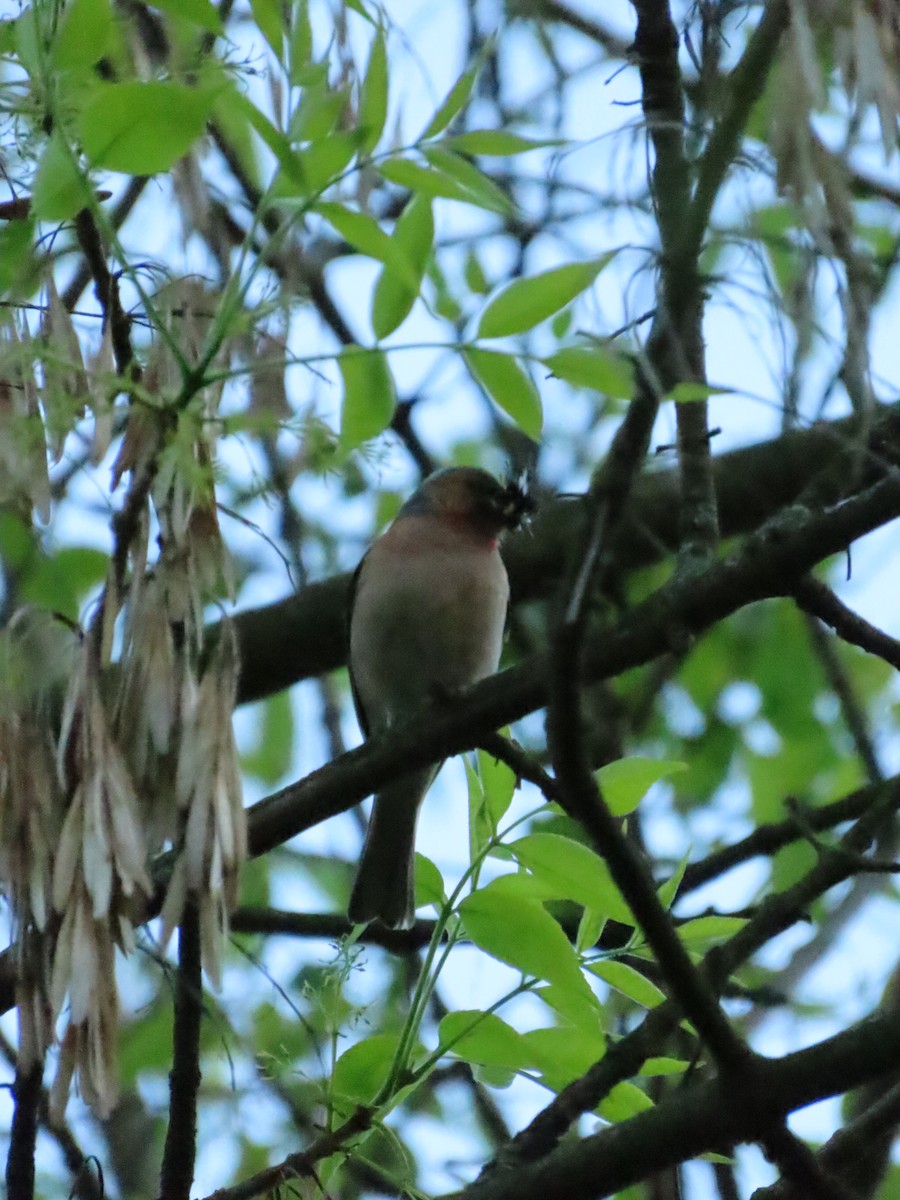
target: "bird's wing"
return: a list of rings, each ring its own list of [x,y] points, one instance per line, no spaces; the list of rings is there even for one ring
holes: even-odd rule
[[[370,734],[370,726],[354,679],[351,658],[349,652],[351,623],[360,574],[367,557],[365,554],[354,571],[351,581],[346,612],[345,632],[348,651],[348,670],[352,696],[358,721],[364,737],[368,738]]]

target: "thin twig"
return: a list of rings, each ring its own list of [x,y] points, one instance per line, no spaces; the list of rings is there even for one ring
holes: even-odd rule
[[[197,1128],[197,1099],[201,1080],[200,1061],[200,1035],[202,1011],[200,916],[197,902],[189,898],[185,905],[179,932],[178,967],[175,983],[175,1014],[173,1036],[173,1066],[170,1076],[169,1121],[166,1136],[160,1182],[161,1196],[166,1200],[189,1200],[195,1167]]]

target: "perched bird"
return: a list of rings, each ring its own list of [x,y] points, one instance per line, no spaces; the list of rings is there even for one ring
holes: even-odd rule
[[[351,602],[349,663],[351,683],[359,722],[366,737],[379,734],[413,717],[435,699],[460,692],[498,669],[508,605],[509,583],[497,546],[503,532],[520,526],[533,504],[519,483],[502,484],[482,469],[461,467],[438,470],[405,503],[387,532],[372,545],[357,568]],[[414,843],[419,807],[439,768],[439,764],[415,770],[394,780],[376,797],[349,906],[349,918],[354,924],[379,919],[390,928],[410,928],[414,918]]]

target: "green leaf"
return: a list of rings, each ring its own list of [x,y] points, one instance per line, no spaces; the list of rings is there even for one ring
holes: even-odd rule
[[[745,918],[722,916],[704,916],[686,922],[678,926],[678,936],[684,942],[692,946],[700,944],[715,944],[733,936],[746,926],[748,922]]]
[[[573,321],[574,315],[572,306],[568,306],[553,316],[550,324],[550,328],[553,335],[558,341],[564,338],[569,331]]]
[[[610,397],[628,399],[634,394],[634,370],[631,362],[613,353],[597,348],[571,346],[564,348],[541,360],[554,376],[576,387],[589,389]]]
[[[681,860],[673,873],[658,889],[657,894],[661,904],[668,910],[673,904],[682,880],[689,858],[689,853],[686,853]]]
[[[420,140],[425,140],[433,137],[447,127],[468,101],[483,64],[479,61],[464,72],[455,82],[445,98],[438,107],[422,134]]]
[[[484,750],[479,750],[477,756],[479,777],[482,785],[485,806],[495,828],[508,810],[516,790],[517,780],[515,773],[507,764],[495,758]]]
[[[464,269],[464,279],[470,291],[478,295],[487,295],[492,289],[492,285],[486,275],[476,251],[472,246],[467,251]]]
[[[717,395],[733,394],[732,388],[709,385],[694,381],[684,381],[675,385],[668,394],[667,398],[679,403],[692,403],[706,400],[712,396]]]
[[[656,760],[635,756],[607,763],[594,774],[609,810],[616,816],[626,815],[635,809],[652,785],[664,778],[687,769],[687,764],[672,760]]]
[[[79,131],[82,147],[93,165],[133,175],[150,175],[170,169],[203,133],[215,99],[212,89],[193,88],[179,83],[150,81],[150,82],[96,83],[80,116]]]
[[[640,1070],[640,1075],[648,1077],[683,1074],[690,1065],[687,1061],[665,1057],[651,1057],[644,1062]]]
[[[363,254],[382,262],[387,262],[393,254],[393,248],[390,236],[382,230],[377,221],[367,214],[352,210],[340,203],[328,201],[320,201],[314,206],[314,210],[326,219],[344,240]]]
[[[465,351],[465,358],[473,374],[490,396],[524,432],[535,441],[539,441],[542,427],[542,410],[540,398],[529,375],[520,367],[512,355],[471,347]]]
[[[463,309],[452,290],[445,275],[432,254],[429,258],[426,268],[426,274],[432,286],[431,308],[434,313],[446,321],[457,324],[464,319]]]
[[[469,848],[470,859],[474,861],[495,833],[495,829],[492,825],[485,810],[483,789],[480,777],[467,756],[465,762],[465,769],[467,785]]]
[[[92,190],[87,180],[78,168],[75,156],[58,133],[54,133],[47,142],[34,178],[31,201],[33,214],[39,220],[61,221],[69,219],[91,203]]]
[[[362,0],[344,0],[347,7],[362,17],[371,24],[375,24],[374,20],[362,2]]]
[[[611,877],[606,863],[587,846],[559,834],[532,833],[511,844],[509,849],[515,858],[546,885],[554,897],[571,900],[623,923],[633,925],[634,918]]]
[[[0,225],[0,293],[18,292],[21,286],[28,292],[32,289],[25,282],[29,276],[33,278],[35,273],[32,250],[34,234],[35,218],[33,213],[24,218],[11,221],[4,225]],[[35,289],[41,285],[36,279],[33,285]]]
[[[384,1033],[374,1035],[352,1046],[338,1058],[333,1073],[332,1086],[335,1093],[345,1099],[358,1103],[367,1103],[373,1100],[387,1079],[399,1041],[399,1033]]]
[[[521,1034],[496,1015],[475,1010],[461,1010],[447,1014],[439,1023],[439,1039],[443,1050],[474,1064],[503,1067],[515,1071],[521,1071],[532,1063]]]
[[[234,87],[227,87],[218,95],[215,107],[215,119],[225,121],[232,130],[238,131],[247,124],[255,131],[276,158],[285,174],[301,189],[305,184],[305,177],[295,152],[288,139],[246,95]]]
[[[114,26],[109,0],[73,0],[66,7],[51,46],[50,62],[53,72],[69,70],[84,73],[106,53]]]
[[[439,912],[447,902],[447,898],[443,880],[440,872],[432,860],[416,851],[415,858],[415,892],[416,908],[432,904]]]
[[[477,333],[479,337],[493,338],[513,335],[529,330],[564,307],[593,283],[599,273],[614,256],[610,253],[584,263],[572,263],[525,278],[512,281],[488,305],[481,316]]]
[[[347,104],[347,90],[334,90],[328,86],[327,74],[320,79],[305,87],[299,104],[291,117],[288,133],[291,143],[306,142],[316,142],[327,137],[332,133],[345,112]]]
[[[312,63],[313,45],[313,38],[309,13],[308,0],[295,0],[292,12],[292,22],[289,38],[289,76],[292,87],[301,86],[301,76]]]
[[[386,180],[414,192],[433,197],[440,197],[459,201],[506,214],[510,208],[507,202],[499,210],[495,204],[486,201],[484,190],[476,193],[443,171],[421,165],[409,159],[393,158],[378,165],[379,172]]]
[[[602,1117],[608,1121],[615,1123],[627,1120],[653,1107],[653,1102],[643,1091],[634,1084],[628,1081],[623,1081],[615,1086],[606,1098],[602,1101],[597,1110]]]
[[[293,709],[289,694],[285,691],[272,696],[262,703],[254,747],[241,755],[241,763],[244,771],[271,787],[284,777],[291,764],[293,752],[294,720]]]
[[[141,1010],[140,1018],[123,1024],[118,1030],[118,1066],[119,1078],[123,1086],[132,1088],[140,1077],[146,1078],[155,1072],[164,1077],[170,1068],[170,1051],[172,1035],[172,1006],[158,999]]]
[[[566,1023],[585,1031],[594,1039],[603,1028],[603,1015],[599,1001],[592,989],[576,992],[550,984],[534,988],[534,993]]]
[[[37,559],[32,569],[20,584],[21,598],[48,611],[60,613],[73,623],[79,619],[79,603],[91,589],[99,585],[105,578],[108,566],[108,558],[102,551],[86,547],[68,547],[58,551],[51,557]]]
[[[294,152],[294,166],[289,175],[281,179],[273,190],[278,195],[304,197],[322,192],[342,175],[357,151],[359,142],[359,131],[352,130],[334,133],[313,143],[304,149]]]
[[[344,386],[341,416],[341,442],[346,450],[351,450],[382,433],[390,423],[396,402],[393,382],[386,356],[381,351],[365,349],[357,346],[347,346],[341,352],[338,362]]]
[[[218,13],[209,0],[153,0],[153,7],[169,12],[178,17],[216,34],[221,34],[223,30],[222,23]]]
[[[583,953],[597,944],[608,919],[607,914],[589,907],[585,907],[582,912],[577,930],[575,945],[578,952]]]
[[[376,337],[379,341],[396,330],[408,315],[419,295],[421,284],[434,239],[434,224],[430,200],[426,196],[416,195],[411,198],[398,219],[391,241],[391,259],[383,266],[373,292],[371,322]]]
[[[465,898],[459,910],[469,938],[485,952],[521,972],[578,992],[590,991],[580,969],[577,957],[561,927],[538,902],[510,895],[494,882]]]
[[[379,29],[372,43],[365,78],[361,87],[358,116],[358,125],[362,136],[360,147],[361,153],[369,153],[375,146],[379,140],[383,131],[387,115],[388,99],[388,68],[384,33]]]
[[[574,1080],[580,1078],[587,1070],[604,1056],[606,1044],[596,1018],[592,1028],[582,1025],[573,1026],[569,1025],[531,1030],[523,1035],[523,1041],[537,1068],[545,1085],[555,1091],[560,1090]]]
[[[243,93],[238,90],[232,81],[226,80],[221,92],[217,96],[213,109],[213,119],[230,147],[236,162],[254,187],[261,190],[263,186],[256,140],[253,135],[256,130],[255,118],[264,119]],[[285,141],[289,153],[290,145]],[[251,120],[251,110],[255,116]]]
[[[655,1007],[666,999],[665,994],[654,984],[639,972],[624,962],[613,960],[605,960],[589,964],[589,970],[613,988],[643,1007],[650,1009]]]
[[[254,20],[274,53],[277,59],[281,60],[283,35],[282,16],[280,0],[250,0],[250,7]]]
[[[532,139],[503,130],[473,130],[447,138],[443,144],[450,149],[464,154],[503,157],[520,154],[528,151],[562,144],[560,139]]]
[[[457,182],[471,194],[475,202],[487,210],[508,217],[514,210],[514,205],[508,194],[504,191],[475,164],[469,160],[446,150],[440,144],[423,148],[423,154],[432,166]]]

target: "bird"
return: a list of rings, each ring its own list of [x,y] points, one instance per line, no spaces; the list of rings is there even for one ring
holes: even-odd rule
[[[389,529],[370,546],[355,572],[351,595],[349,629],[349,673],[357,717],[365,738],[380,735],[413,718],[437,700],[456,695],[498,670],[509,602],[509,583],[498,545],[503,534],[524,524],[534,505],[522,481],[500,482],[487,471],[473,467],[449,467],[432,473],[402,506]],[[399,776],[376,795],[348,908],[348,917],[354,926],[378,919],[388,928],[405,929],[413,925],[415,832],[419,808],[441,765],[436,763]]]

